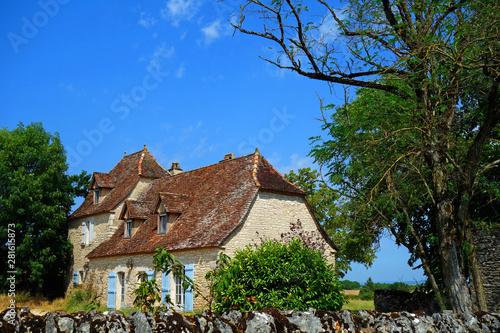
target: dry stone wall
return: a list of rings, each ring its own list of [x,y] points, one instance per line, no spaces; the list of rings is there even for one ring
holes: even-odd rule
[[[485,294],[488,311],[493,312],[500,312],[500,227],[497,227],[490,230],[476,231],[474,234],[474,244],[476,248],[477,257],[481,270],[481,277]],[[475,292],[473,289],[473,295]]]
[[[246,332],[251,333],[315,333],[324,332],[347,333],[387,333],[391,332],[420,333],[461,333],[472,332],[495,333],[500,332],[500,316],[486,313],[479,313],[467,315],[458,315],[449,311],[428,316],[405,312],[395,313],[380,313],[373,311],[360,311],[357,315],[346,310],[342,312],[329,312],[316,310],[302,311],[268,309],[263,311],[247,312],[230,311],[219,316],[207,311],[200,315],[184,316],[174,312],[161,313],[155,318],[149,313],[133,312],[126,316],[118,311],[99,313],[95,311],[70,314],[61,311],[40,316],[35,316],[26,307],[14,312],[4,311],[0,316],[1,332],[43,332],[47,333],[70,332],[91,332],[130,333],[134,332],[149,333],[163,332],[236,333]]]

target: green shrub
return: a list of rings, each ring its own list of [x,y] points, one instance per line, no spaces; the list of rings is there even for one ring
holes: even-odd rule
[[[70,313],[80,311],[102,310],[101,305],[98,301],[98,297],[96,292],[93,288],[89,287],[84,287],[82,288],[76,288],[70,292],[68,301],[66,307],[66,311]]]
[[[374,293],[369,291],[368,292],[364,292],[359,294],[359,299],[367,301],[365,300],[373,300],[374,298]]]
[[[329,265],[320,251],[314,251],[304,245],[296,238],[287,245],[274,240],[266,241],[256,248],[249,246],[242,250],[238,250],[232,259],[223,254],[220,255],[217,268],[207,274],[207,278],[211,283],[211,293],[213,298],[212,311],[219,313],[232,309],[237,309],[243,311],[257,310],[271,307],[283,309],[305,310],[309,308],[328,310],[340,310],[345,300],[335,274],[333,265]]]

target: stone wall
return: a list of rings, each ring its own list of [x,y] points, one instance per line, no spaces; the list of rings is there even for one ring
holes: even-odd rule
[[[374,302],[375,310],[379,312],[393,312],[408,311],[406,312],[422,311],[428,314],[433,314],[440,311],[439,303],[434,298],[434,293],[428,293],[415,291],[410,293],[405,291],[397,290],[375,290],[374,295]]]
[[[500,227],[496,227],[489,231],[484,231],[477,230],[474,234],[474,246],[476,247],[477,259],[481,268],[481,276],[487,304],[488,311],[493,312],[500,312]],[[473,289],[472,293],[475,293]]]
[[[133,312],[126,316],[117,311],[106,312],[102,314],[95,311],[70,314],[63,312],[48,313],[43,316],[35,316],[25,307],[16,312],[6,310],[0,314],[0,324],[2,332],[43,332],[47,333],[70,332],[91,332],[130,333],[134,332],[149,333],[158,332],[241,333],[245,332],[252,333],[260,332],[265,333],[316,333],[320,332],[351,333],[382,333],[397,332],[456,333],[475,332],[491,333],[500,332],[500,319],[498,315],[479,313],[472,315],[457,315],[450,311],[427,316],[404,312],[398,313],[379,313],[372,311],[361,311],[356,315],[346,310],[341,312],[329,312],[317,310],[302,311],[269,309],[252,312],[231,311],[220,316],[207,312],[200,315],[183,316],[175,312],[160,313],[155,319],[150,313]]]
[[[239,248],[243,248],[248,244],[260,244],[259,237],[265,236],[265,238],[281,239],[281,234],[290,231],[290,223],[300,220],[305,231],[317,231],[317,227],[312,215],[307,206],[303,197],[287,195],[270,192],[259,191],[257,197],[252,205],[248,215],[242,224],[224,243],[225,253],[230,256]],[[334,263],[335,257],[335,250],[328,245],[325,254],[330,263]]]

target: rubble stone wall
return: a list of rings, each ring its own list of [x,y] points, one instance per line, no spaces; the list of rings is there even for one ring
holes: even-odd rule
[[[68,314],[64,312],[47,313],[43,316],[35,316],[26,307],[15,311],[6,310],[0,314],[0,328],[2,332],[43,332],[47,333],[70,332],[108,332],[112,333],[139,332],[143,333],[164,332],[193,332],[208,333],[214,332],[229,333],[244,332],[253,333],[257,332],[270,333],[316,333],[321,332],[354,333],[361,332],[365,333],[414,332],[438,333],[479,332],[489,333],[500,332],[500,319],[498,315],[483,313],[457,315],[449,311],[428,316],[405,312],[395,313],[380,313],[373,311],[360,311],[356,315],[347,310],[340,312],[329,312],[317,310],[300,311],[270,309],[252,312],[239,312],[234,310],[219,316],[207,311],[200,315],[186,316],[171,311],[164,313],[155,318],[149,313],[133,312],[126,316],[118,311],[112,311],[101,314],[95,311]]]
[[[473,241],[476,248],[477,259],[479,263],[481,271],[481,277],[485,294],[488,311],[497,313],[500,312],[500,227],[496,227],[488,231],[484,230],[475,232]],[[472,292],[474,296],[474,290]]]

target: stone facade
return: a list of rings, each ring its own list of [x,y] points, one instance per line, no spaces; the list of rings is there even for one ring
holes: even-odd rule
[[[481,275],[488,311],[493,312],[500,313],[500,227],[496,227],[489,231],[481,231],[479,230],[474,233],[474,245],[476,248],[477,259],[481,270]],[[472,292],[474,296],[474,290]]]
[[[85,282],[85,277],[89,270],[89,260],[85,257],[100,244],[110,239],[122,222],[119,218],[124,204],[124,200],[112,211],[94,215],[71,219],[68,221],[68,237],[73,245],[73,268],[71,272],[79,272],[79,283]],[[148,178],[140,178],[131,193],[129,198],[136,199],[148,186],[152,180]],[[83,222],[86,225],[87,241],[82,241],[82,234]],[[74,286],[73,281],[73,276],[68,278],[67,284],[67,288],[70,289]],[[93,222],[93,235],[89,235],[88,224]],[[104,200],[104,195],[102,195],[100,200]]]
[[[106,303],[108,286],[108,276],[110,272],[123,273],[125,274],[125,308],[132,307],[134,298],[133,291],[137,286],[139,282],[137,277],[139,272],[154,271],[152,260],[153,254],[139,254],[136,255],[95,258],[90,261],[88,273],[88,280],[85,282],[94,287],[103,303]],[[204,294],[208,297],[205,275],[210,269],[214,268],[219,249],[197,249],[192,250],[171,252],[179,260],[184,264],[194,264],[194,281],[204,290]],[[193,299],[195,309],[202,309],[205,304],[202,296]],[[155,272],[155,277],[159,286],[162,284],[162,277],[160,272]],[[121,308],[121,301],[120,296],[116,296],[116,308]],[[175,297],[175,288],[171,288],[170,298]],[[172,276],[170,282],[170,286],[175,286]],[[118,284],[117,289],[119,290],[121,286]]]
[[[259,237],[274,239],[280,239],[282,234],[289,231],[291,223],[300,220],[305,231],[317,231],[318,228],[312,214],[309,210],[304,197],[295,196],[264,191],[260,191],[252,205],[244,222],[224,243],[225,253],[230,256],[239,248],[243,248],[249,244],[257,244],[260,242]],[[326,244],[328,249],[325,253],[329,262],[334,263],[335,257],[335,251],[330,245]]]

